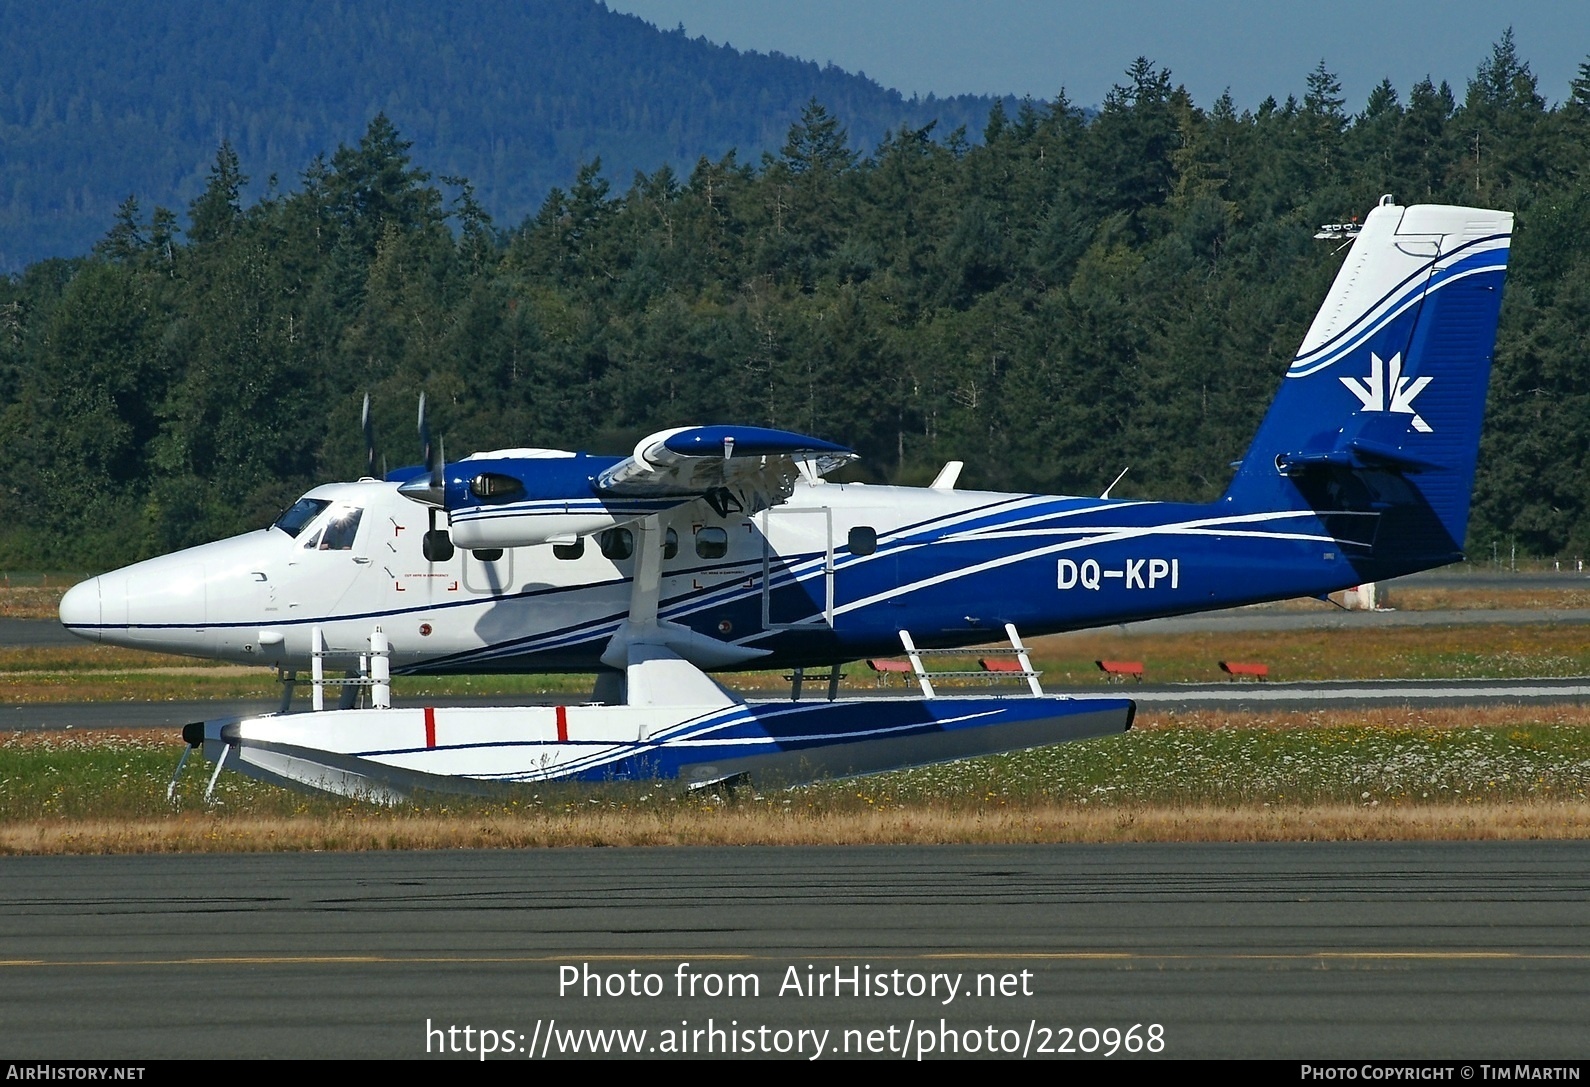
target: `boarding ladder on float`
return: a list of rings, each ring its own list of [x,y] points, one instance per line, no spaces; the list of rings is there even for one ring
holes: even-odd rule
[[[311,627],[311,677],[308,681],[311,687],[312,709],[317,712],[325,709],[325,686],[341,687],[340,709],[354,709],[360,688],[369,688],[371,709],[391,709],[390,642],[380,626],[376,625],[370,634],[368,651],[359,653],[357,671],[349,671],[345,676],[325,676],[325,661],[327,657],[347,658],[349,650],[328,650],[321,627]],[[280,712],[289,713],[295,685],[300,682],[296,671],[279,671],[278,676],[284,687]]]
[[[376,625],[368,639],[369,651],[358,654],[358,670],[341,677],[325,675],[324,661],[329,656],[347,658],[348,650],[328,650],[321,627],[311,626],[311,675],[312,709],[317,712],[325,710],[324,688],[330,684],[341,687],[340,709],[354,709],[359,689],[367,687],[371,690],[370,704],[373,709],[391,709],[390,642],[380,626]],[[289,714],[295,685],[299,682],[296,671],[278,669],[278,676],[284,687],[279,713]],[[191,742],[183,751],[167,788],[167,801],[174,803],[177,782],[194,747]],[[204,802],[209,804],[224,764],[229,746],[222,749],[204,793]]]
[[[965,678],[991,679],[996,678],[1021,679],[1026,681],[1033,696],[1044,695],[1039,680],[1041,673],[1033,668],[1028,651],[1013,623],[1005,623],[1004,628],[1010,644],[1008,648],[958,649],[926,649],[917,647],[909,631],[901,630],[899,635],[915,677],[926,699],[936,697],[932,681],[936,679]],[[975,670],[942,670],[928,671],[923,658],[964,657],[972,655],[983,657],[983,666]],[[992,662],[999,662],[1011,659],[1017,667],[1000,667]]]

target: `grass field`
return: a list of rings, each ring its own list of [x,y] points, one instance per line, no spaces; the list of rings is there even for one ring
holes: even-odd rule
[[[788,790],[740,791],[731,798],[686,792],[673,783],[525,786],[489,799],[438,797],[391,810],[293,793],[223,774],[212,807],[201,802],[207,771],[191,766],[179,786],[176,808],[165,803],[165,788],[182,747],[173,737],[143,733],[18,733],[0,743],[0,852],[17,853],[429,848],[581,845],[910,843],[1159,840],[1268,840],[1386,838],[1590,837],[1590,707],[1431,712],[1144,715],[1136,730],[1121,736]]]
[[[22,575],[0,574],[0,618],[21,618],[34,619],[57,618],[59,603],[67,588],[81,579],[82,575],[56,574],[30,574]]]

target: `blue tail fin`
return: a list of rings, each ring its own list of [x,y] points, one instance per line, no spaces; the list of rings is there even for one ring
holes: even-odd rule
[[[1435,205],[1400,207],[1386,201],[1368,215],[1223,501],[1243,510],[1311,509],[1351,546],[1354,566],[1369,579],[1436,565],[1461,558],[1513,219],[1509,212]]]

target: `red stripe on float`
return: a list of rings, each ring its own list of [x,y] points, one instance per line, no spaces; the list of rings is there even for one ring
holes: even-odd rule
[[[567,710],[565,706],[558,705],[556,709],[557,737],[559,742],[568,742]]]
[[[436,744],[435,708],[427,706],[424,710],[424,717],[427,748],[434,748]]]

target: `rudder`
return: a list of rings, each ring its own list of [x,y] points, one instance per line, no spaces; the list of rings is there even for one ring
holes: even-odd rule
[[[1511,213],[1442,205],[1396,206],[1387,199],[1369,214],[1223,500],[1243,510],[1313,509],[1329,523],[1334,513],[1349,512],[1338,524],[1357,524],[1365,534],[1354,563],[1381,576],[1458,559],[1466,530],[1479,438],[1513,221]]]

